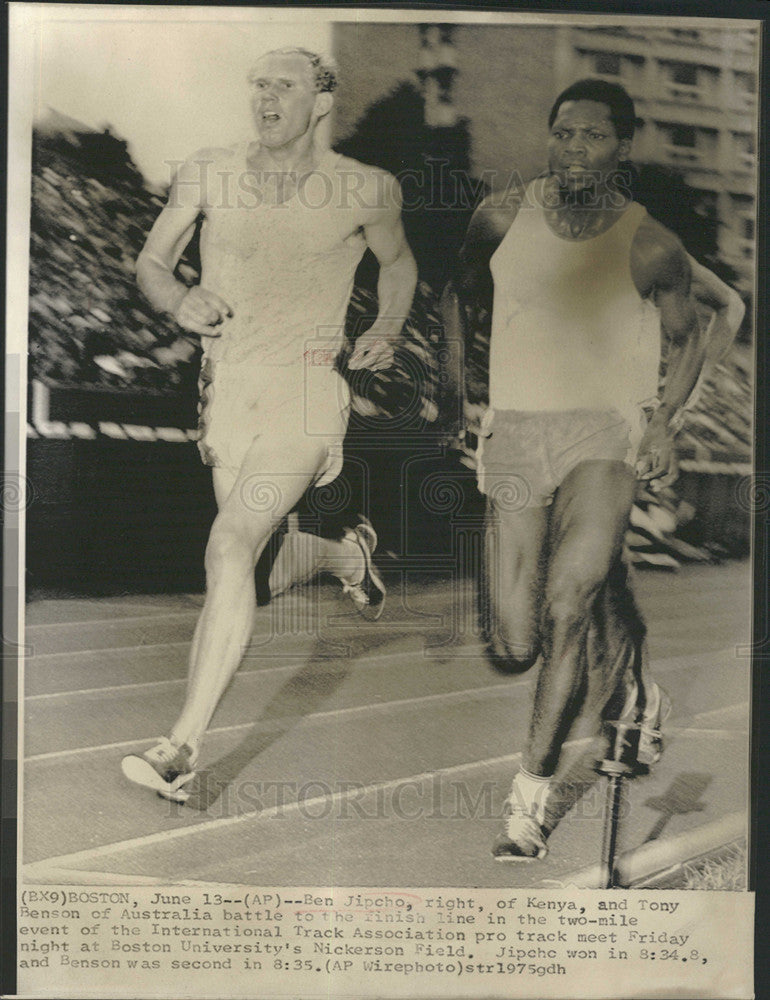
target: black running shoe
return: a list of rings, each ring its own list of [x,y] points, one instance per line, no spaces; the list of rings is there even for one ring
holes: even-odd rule
[[[658,683],[653,683],[653,690],[649,705],[645,706],[640,723],[640,737],[638,759],[640,763],[649,767],[659,761],[662,755],[664,747],[664,741],[662,733],[662,727],[672,710],[672,702],[665,690]]]
[[[645,687],[646,700],[643,709],[639,709],[640,694],[638,682],[634,679],[629,685],[624,706],[619,720],[639,726],[640,734],[637,760],[643,774],[661,759],[665,745],[662,728],[672,710],[672,701],[666,691],[654,680]]]

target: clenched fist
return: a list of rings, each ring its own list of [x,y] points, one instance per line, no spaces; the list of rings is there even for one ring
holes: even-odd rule
[[[222,298],[215,293],[200,286],[195,286],[187,291],[174,312],[174,319],[186,330],[207,337],[217,337],[221,335],[215,328],[226,318],[233,315],[233,310]]]

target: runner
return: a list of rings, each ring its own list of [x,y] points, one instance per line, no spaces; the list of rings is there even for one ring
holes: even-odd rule
[[[122,771],[131,780],[176,801],[185,801],[208,724],[249,643],[255,616],[254,565],[274,529],[310,486],[330,483],[340,471],[349,404],[348,386],[332,366],[344,339],[343,327],[357,265],[368,245],[379,262],[379,312],[372,328],[359,338],[347,366],[375,371],[388,367],[416,285],[416,268],[402,229],[399,184],[387,173],[337,155],[320,141],[318,125],[332,108],[336,77],[333,66],[314,53],[294,48],[272,51],[259,59],[250,75],[251,106],[257,137],[226,148],[201,149],[183,164],[137,263],[138,283],[156,309],[170,313],[184,329],[203,337],[199,447],[205,463],[211,465],[218,510],[206,548],[206,599],[192,641],[185,703],[169,734],[143,754],[124,757]],[[385,592],[370,558],[377,536],[364,519],[337,542],[289,533],[270,581],[276,593],[324,568],[337,575],[358,608],[377,615]],[[202,284],[189,289],[174,278],[174,269],[201,216]]]
[[[603,668],[602,702],[605,717],[623,715],[641,727],[640,758],[653,763],[661,753],[661,724],[670,704],[659,686],[643,674],[645,625],[629,590],[621,550],[638,478],[660,489],[676,477],[671,424],[696,384],[705,353],[692,289],[692,264],[678,239],[631,199],[621,165],[629,156],[635,121],[634,104],[620,85],[584,79],[559,95],[549,116],[548,173],[526,187],[487,197],[470,223],[457,280],[443,295],[447,336],[465,342],[466,309],[483,290],[490,268],[494,285],[490,355],[489,409],[484,417],[477,456],[479,487],[487,496],[485,572],[480,590],[482,618],[491,660],[507,671],[523,671],[541,661],[526,749],[507,802],[505,832],[492,851],[498,860],[532,860],[547,853],[546,814],[564,739],[586,701],[587,664],[599,662]],[[733,304],[737,296],[700,266],[697,275],[702,300],[717,310],[711,335],[715,343],[731,342],[743,313]],[[667,378],[661,397],[657,397],[662,328],[668,342]]]

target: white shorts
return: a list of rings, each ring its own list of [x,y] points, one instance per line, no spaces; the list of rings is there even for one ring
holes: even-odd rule
[[[317,487],[337,478],[342,468],[342,445],[347,427],[350,402],[350,394],[346,383],[335,370],[311,371],[303,367],[264,366],[255,374],[254,368],[245,364],[231,365],[204,357],[199,378],[199,450],[204,464],[238,471],[256,435],[273,434],[290,450],[294,441],[304,441],[309,437],[324,440],[328,458],[321,468],[307,469]]]

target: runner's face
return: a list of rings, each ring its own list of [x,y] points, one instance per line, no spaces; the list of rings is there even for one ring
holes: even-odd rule
[[[259,59],[249,78],[251,90],[251,110],[261,142],[269,148],[280,148],[307,133],[317,119],[316,112],[318,94],[311,65],[303,55],[272,55]]]
[[[603,103],[587,100],[565,101],[560,107],[551,129],[548,145],[549,169],[556,176],[561,187],[574,191],[591,188],[603,183],[612,172],[617,169],[619,161],[629,155],[630,149],[630,140],[618,140],[614,126],[610,118],[610,109]]]

